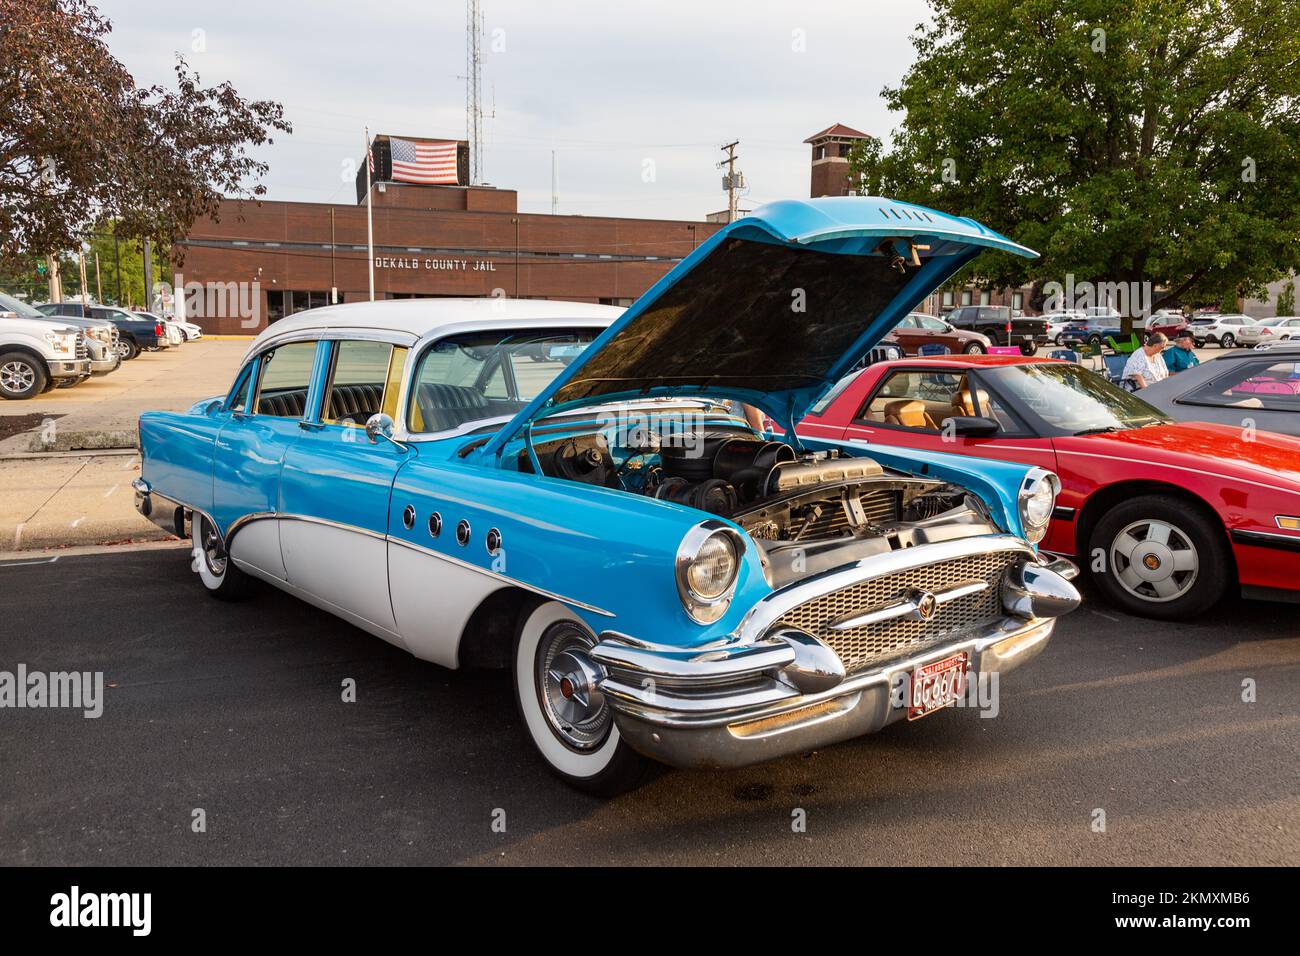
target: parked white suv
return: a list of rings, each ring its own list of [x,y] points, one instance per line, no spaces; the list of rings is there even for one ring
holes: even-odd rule
[[[0,327],[0,398],[24,400],[34,397],[61,381],[85,378],[91,374],[91,364],[83,333],[80,329],[62,326],[56,321],[21,318],[11,312],[5,312]]]
[[[1217,344],[1226,349],[1235,347],[1241,339],[1241,329],[1256,324],[1256,320],[1248,316],[1240,314],[1215,314],[1213,315],[1194,315],[1190,321],[1188,329],[1192,334],[1196,346],[1201,347],[1208,343]]]

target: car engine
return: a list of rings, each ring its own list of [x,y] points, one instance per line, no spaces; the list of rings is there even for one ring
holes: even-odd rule
[[[867,455],[845,456],[836,451],[798,452],[794,446],[735,429],[684,432],[663,439],[653,434],[620,435],[614,448],[602,432],[535,443],[534,451],[545,475],[646,495],[728,518],[743,528],[760,548],[769,577],[777,584],[875,554],[924,543],[995,531],[981,502],[962,488],[942,481],[891,472]],[[519,470],[532,471],[530,457],[521,452]]]

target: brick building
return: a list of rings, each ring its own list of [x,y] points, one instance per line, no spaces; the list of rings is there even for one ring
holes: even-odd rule
[[[383,150],[376,149],[378,164],[372,192],[376,298],[503,295],[520,298],[545,298],[627,305],[721,226],[711,222],[519,213],[515,190],[488,187],[415,185],[391,181]],[[213,333],[250,333],[294,312],[332,302],[364,301],[370,296],[367,262],[367,215],[363,177],[358,204],[224,201],[217,218],[198,221],[176,251],[184,260],[174,263],[186,316]]]

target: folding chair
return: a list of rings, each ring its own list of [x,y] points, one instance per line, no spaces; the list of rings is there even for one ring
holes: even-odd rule
[[[1107,376],[1111,382],[1129,391],[1137,391],[1135,383],[1124,376],[1124,369],[1127,362],[1127,357],[1123,355],[1103,355],[1103,359]]]

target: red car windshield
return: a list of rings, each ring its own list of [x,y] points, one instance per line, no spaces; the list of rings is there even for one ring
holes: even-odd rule
[[[1030,409],[1052,427],[1076,434],[1121,430],[1170,421],[1168,417],[1135,395],[1114,385],[1102,377],[1076,365],[1061,362],[1004,366],[984,373],[998,388]]]

